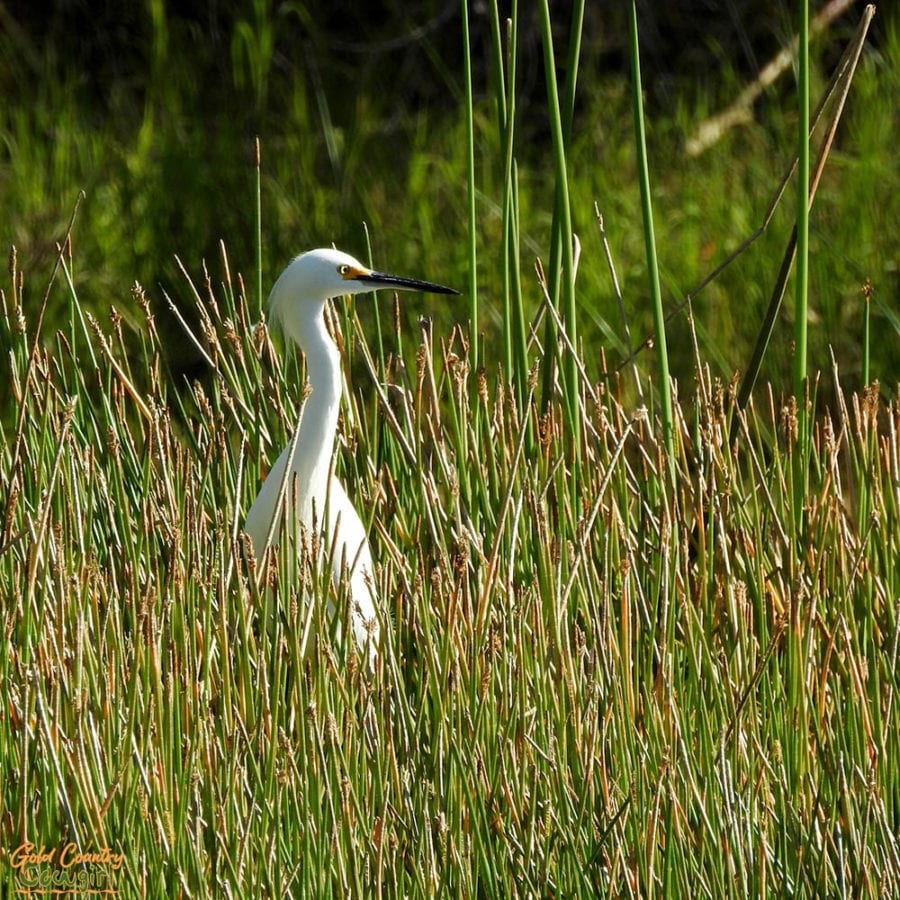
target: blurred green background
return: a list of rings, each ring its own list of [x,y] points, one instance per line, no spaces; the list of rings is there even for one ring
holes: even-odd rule
[[[0,239],[15,248],[26,279],[26,317],[35,315],[78,191],[85,190],[73,238],[75,280],[81,303],[104,317],[113,304],[129,318],[132,284],[139,281],[162,310],[162,289],[178,300],[189,292],[174,257],[199,279],[205,262],[214,281],[222,277],[220,240],[252,296],[256,289],[256,136],[261,140],[263,291],[293,254],[332,243],[365,259],[367,223],[377,266],[465,287],[468,281],[464,91],[460,4],[456,2],[258,2],[93,4],[76,2],[0,4]],[[699,159],[688,158],[684,141],[704,119],[731,103],[794,31],[795,9],[786,0],[695,2],[639,5],[656,226],[666,303],[671,306],[757,227],[795,150],[796,97],[790,71],[755,104],[753,121],[732,130]],[[847,385],[859,384],[864,279],[872,281],[872,375],[892,385],[900,374],[898,244],[900,217],[900,20],[896,4],[884,3],[878,14],[812,217],[810,365],[830,376],[832,345]],[[595,377],[600,346],[614,365],[624,356],[622,329],[593,211],[595,200],[602,211],[636,341],[651,332],[628,83],[626,3],[588,3],[583,36],[574,134],[569,161],[574,222],[583,246],[578,285],[584,355]],[[694,307],[702,353],[725,378],[747,363],[796,209],[792,186],[766,235],[698,298]],[[541,299],[531,263],[548,254],[553,178],[539,30],[527,3],[519,9],[517,135],[523,285],[535,312]],[[468,7],[473,38],[480,327],[489,342],[499,331],[501,211],[503,147],[495,104],[488,3]],[[857,23],[862,6],[855,4],[813,42],[814,103]],[[779,385],[790,385],[791,303],[786,302],[763,373]],[[694,360],[683,316],[672,323],[670,351],[674,376],[690,380]],[[558,65],[564,65],[571,6],[553,5]],[[60,327],[68,309],[62,280],[52,292],[45,329]],[[171,366],[189,371],[197,360],[173,330]],[[432,309],[441,326],[466,318],[463,307]]]

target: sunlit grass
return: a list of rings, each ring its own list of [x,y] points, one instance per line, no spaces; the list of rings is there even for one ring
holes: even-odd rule
[[[732,373],[745,359],[785,241],[778,231],[708,289],[732,313],[720,330],[702,298],[680,319],[673,356],[672,453],[667,456],[654,365],[646,352],[637,361],[645,398],[636,403],[632,372],[611,373],[595,335],[621,331],[602,320],[609,275],[592,208],[596,195],[625,285],[632,330],[649,329],[653,314],[634,283],[646,283],[637,189],[602,191],[633,160],[617,148],[602,168],[588,139],[566,134],[568,90],[546,81],[557,105],[555,190],[541,207],[539,181],[515,163],[515,120],[498,115],[516,69],[497,18],[495,115],[470,106],[454,134],[417,153],[394,227],[369,233],[375,262],[482,293],[463,302],[407,297],[405,314],[388,295],[336,302],[332,325],[344,353],[348,389],[335,464],[370,529],[384,614],[380,660],[371,675],[351,648],[325,639],[302,659],[303,572],[270,569],[261,588],[242,552],[241,524],[266,471],[293,430],[302,396],[303,366],[259,320],[260,277],[267,284],[266,142],[251,212],[258,243],[229,259],[223,245],[198,278],[182,270],[159,298],[176,297],[204,372],[192,380],[169,370],[170,338],[139,284],[99,312],[92,269],[79,269],[80,209],[71,244],[34,271],[15,253],[0,295],[0,346],[6,394],[0,422],[0,763],[0,876],[7,894],[22,886],[8,856],[18,845],[111,847],[125,856],[112,884],[126,896],[520,895],[635,896],[891,895],[900,892],[898,650],[900,646],[900,419],[892,373],[872,347],[872,376],[888,383],[851,391],[838,364],[816,357],[817,323],[810,324],[810,361],[834,386],[825,402],[812,378],[808,440],[800,441],[788,361],[778,360],[743,412]],[[677,298],[708,271],[683,249],[711,240],[710,263],[756,227],[754,181],[728,182],[730,143],[702,168],[653,165],[662,281]],[[450,243],[438,206],[469,222],[474,201],[478,233]],[[573,229],[582,236],[577,268],[564,259]],[[459,192],[429,187],[429,174],[438,169]],[[749,276],[767,285],[758,295],[734,287]],[[319,193],[314,216],[325,217],[328,197]],[[48,307],[66,312],[41,318],[46,281]],[[266,67],[249,66],[258,92]],[[552,222],[568,205],[572,224]],[[325,585],[311,614],[323,615]]]
[[[221,269],[223,282],[199,289],[208,353],[223,374],[177,397],[161,373],[162,345],[149,318],[139,328],[140,355],[124,359],[119,317],[38,349],[27,377],[35,324],[4,289],[1,342],[9,351],[20,430],[3,434],[3,481],[8,487],[0,566],[3,585],[16,587],[3,606],[3,848],[27,839],[53,846],[64,837],[125,852],[122,890],[161,895],[177,890],[277,894],[361,892],[382,884],[422,896],[441,890],[581,894],[833,892],[838,884],[898,888],[896,779],[889,761],[898,750],[896,597],[900,594],[897,412],[872,389],[817,417],[807,494],[792,481],[792,455],[799,451],[790,408],[773,398],[741,419],[738,442],[729,446],[734,391],[698,363],[694,390],[675,407],[678,455],[670,469],[647,419],[622,409],[616,389],[581,383],[582,447],[574,469],[560,404],[541,417],[531,384],[526,407],[492,378],[470,393],[465,349],[448,335],[405,335],[418,368],[390,375],[390,415],[368,386],[353,383],[355,426],[345,417],[339,465],[375,527],[387,640],[372,678],[345,647],[321,645],[308,666],[299,660],[297,585],[274,578],[279,615],[274,633],[261,626],[264,608],[238,554],[236,528],[296,414],[298,373],[278,362],[265,332],[252,328],[254,303]],[[808,709],[809,731],[797,731],[795,697]],[[540,439],[528,454],[522,438],[530,421]],[[800,649],[797,666],[784,668],[788,640]],[[793,528],[798,504],[808,511],[801,532]]]
[[[504,295],[502,266],[506,156],[498,116],[495,56],[503,63],[507,31],[501,17],[498,49],[482,34],[484,56],[474,59],[472,107],[464,106],[464,71],[457,72],[460,109],[422,109],[394,120],[385,135],[378,99],[361,92],[351,126],[324,128],[315,92],[301,73],[270,78],[266,113],[257,112],[252,72],[267,70],[259,60],[239,78],[199,93],[175,31],[155,45],[145,104],[131,100],[124,86],[112,90],[106,119],[46,63],[19,91],[28,105],[5,104],[0,111],[2,240],[16,245],[33,274],[48,266],[79,189],[87,192],[75,238],[79,276],[91,280],[82,302],[98,315],[127,298],[125,287],[137,279],[157,298],[157,285],[179,291],[178,253],[198,278],[202,259],[214,260],[222,238],[246,261],[258,241],[253,207],[255,135],[260,134],[263,237],[260,252],[265,286],[300,249],[332,243],[365,257],[364,221],[375,235],[374,257],[396,269],[458,272],[468,279],[474,254],[480,296],[479,331],[492,344],[503,340]],[[813,371],[828,367],[829,347],[835,347],[849,385],[861,386],[861,326],[865,304],[860,289],[866,278],[873,280],[871,363],[872,377],[887,378],[900,364],[893,299],[898,289],[894,234],[900,193],[896,153],[900,96],[900,33],[889,9],[879,8],[880,44],[866,51],[811,220],[809,365]],[[663,302],[667,311],[758,226],[796,146],[796,99],[789,75],[758,107],[755,121],[730,132],[700,159],[687,158],[683,142],[703,117],[730,100],[743,84],[737,73],[725,71],[703,89],[678,83],[669,105],[651,104],[646,123]],[[585,34],[567,160],[572,227],[585,249],[579,274],[578,335],[587,348],[602,343],[613,363],[625,357],[624,342],[596,227],[593,202],[598,202],[617,261],[636,342],[653,333],[627,75],[595,71],[597,49]],[[785,201],[760,244],[698,298],[698,338],[721,378],[745,367],[776,276],[771,259],[782,250],[797,209]],[[530,103],[514,129],[520,260],[512,276],[529,285],[535,255],[550,263],[556,174],[545,106],[534,94],[543,70],[520,70],[518,81],[527,79]],[[773,337],[762,375],[780,384],[792,373],[792,310],[787,310]],[[670,326],[669,367],[678,378],[690,377],[692,361],[681,318]],[[554,20],[562,113],[566,113],[565,75],[570,69],[568,23]],[[832,63],[817,40],[811,48],[816,99]],[[470,153],[476,168],[474,230],[467,186]],[[533,317],[540,292],[526,292],[522,300],[525,321]],[[64,308],[52,303],[48,314],[54,327],[63,327]],[[438,313],[437,321],[447,328],[455,318]],[[338,170],[330,163],[335,143],[339,148]],[[467,116],[472,115],[472,144],[466,137]],[[243,274],[256,282],[249,262]]]

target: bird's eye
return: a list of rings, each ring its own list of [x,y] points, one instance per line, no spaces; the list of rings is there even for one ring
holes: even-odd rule
[[[350,274],[350,266],[347,264],[343,264],[338,267],[338,271],[341,276],[345,277]]]

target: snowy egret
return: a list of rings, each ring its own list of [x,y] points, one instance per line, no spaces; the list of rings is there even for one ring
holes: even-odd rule
[[[311,391],[303,405],[298,432],[273,465],[247,516],[245,528],[258,561],[270,541],[277,543],[284,496],[297,524],[304,528],[311,544],[314,527],[320,534],[320,565],[330,561],[332,582],[338,585],[345,572],[348,576],[354,641],[373,664],[379,635],[373,565],[365,528],[339,480],[331,472],[342,386],[339,352],[326,327],[323,310],[329,298],[383,288],[457,295],[456,290],[429,282],[400,277],[371,270],[346,253],[331,249],[316,249],[296,257],[277,279],[268,301],[270,317],[304,352]]]

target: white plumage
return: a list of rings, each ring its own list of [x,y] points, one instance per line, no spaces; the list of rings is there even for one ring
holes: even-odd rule
[[[314,518],[321,534],[321,555],[331,558],[332,580],[336,585],[349,568],[350,612],[354,641],[373,665],[380,640],[373,564],[365,528],[341,483],[331,472],[341,393],[340,354],[326,327],[323,312],[327,299],[341,295],[362,293],[383,287],[395,290],[413,290],[449,294],[458,293],[441,285],[374,272],[347,254],[329,248],[306,252],[293,260],[276,281],[269,298],[270,321],[280,324],[287,336],[296,342],[306,357],[307,373],[311,391],[304,404],[285,495],[290,509],[293,497],[297,497],[296,520],[312,536]],[[276,460],[248,514],[245,527],[257,559],[261,558],[273,523],[291,449],[290,443]],[[284,529],[279,520],[274,527],[272,542],[277,544]]]

